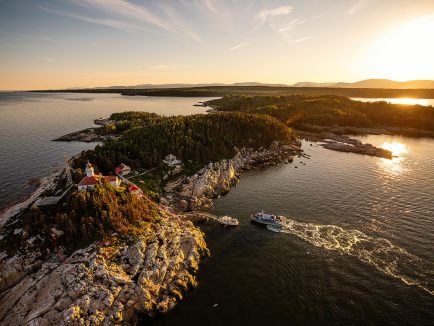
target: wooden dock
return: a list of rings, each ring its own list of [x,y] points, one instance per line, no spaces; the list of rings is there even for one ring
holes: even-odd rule
[[[208,212],[193,212],[189,213],[186,213],[185,216],[188,219],[193,222],[212,220],[219,222],[219,217],[215,215]]]

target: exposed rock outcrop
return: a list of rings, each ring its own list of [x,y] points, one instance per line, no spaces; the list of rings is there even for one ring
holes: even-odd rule
[[[212,199],[220,195],[226,194],[238,181],[243,170],[272,166],[281,163],[285,163],[292,162],[292,155],[301,155],[302,151],[298,143],[280,145],[277,141],[273,141],[269,148],[261,148],[255,152],[252,148],[234,149],[237,154],[231,159],[224,160],[214,163],[210,163],[192,176],[184,178],[169,196],[161,198],[161,202],[169,203],[181,211],[188,211],[204,209],[212,207]]]
[[[208,253],[202,233],[191,222],[181,220],[175,216],[169,216],[140,236],[123,239],[115,238],[102,244],[94,244],[84,249],[78,250],[65,259],[59,253],[51,255],[48,260],[42,261],[40,255],[26,256],[15,255],[8,258],[3,254],[0,266],[0,323],[6,325],[107,325],[123,323],[133,323],[143,314],[152,315],[157,312],[165,312],[174,307],[183,296],[186,290],[196,284],[195,275],[201,257]]]
[[[391,159],[393,157],[391,151],[376,147],[370,144],[365,144],[358,140],[345,135],[338,135],[334,133],[330,132],[326,132],[316,133],[301,131],[296,132],[303,138],[312,141],[321,142],[321,146],[328,149],[337,151],[353,153]]]
[[[53,140],[54,141],[73,141],[88,142],[86,143],[93,142],[101,142],[116,138],[116,136],[110,135],[101,135],[97,133],[96,134],[96,130],[100,128],[99,127],[97,128],[89,128],[64,135],[58,138]]]

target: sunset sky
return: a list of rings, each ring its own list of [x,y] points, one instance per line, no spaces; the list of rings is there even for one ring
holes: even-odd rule
[[[434,0],[294,0],[290,1],[230,0],[24,0],[0,0],[0,90],[33,89],[172,83],[203,83],[220,82],[227,83],[251,81],[290,84],[301,81],[331,82],[360,80],[370,78],[386,78],[398,80],[421,79],[434,79]]]

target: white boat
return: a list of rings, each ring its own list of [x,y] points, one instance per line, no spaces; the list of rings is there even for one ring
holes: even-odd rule
[[[260,213],[252,214],[251,217],[252,221],[264,225],[269,225],[277,227],[281,227],[284,220],[284,217],[275,215],[267,214],[263,212],[258,212]]]
[[[220,223],[224,225],[233,226],[238,226],[239,224],[238,220],[229,216],[223,216],[218,219],[219,223]]]

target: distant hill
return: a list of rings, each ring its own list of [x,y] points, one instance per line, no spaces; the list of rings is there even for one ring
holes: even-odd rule
[[[343,83],[343,82],[335,84],[333,87],[346,88],[381,88],[402,89],[430,89],[434,88],[434,80],[413,80],[404,82],[400,82],[391,80],[383,79],[369,79],[353,83]]]
[[[92,89],[152,89],[156,88],[160,89],[169,88],[178,88],[199,87],[204,87],[221,86],[226,85],[221,83],[199,84],[191,84],[175,83],[173,84],[142,84],[130,86],[116,86],[100,87],[96,87]]]
[[[322,82],[324,83],[312,82],[299,82],[291,86],[294,87],[335,87],[333,86],[337,83]]]
[[[92,89],[169,89],[180,88],[203,87],[227,86],[259,86],[282,87],[289,87],[289,85],[283,84],[270,84],[255,82],[240,82],[238,83],[229,84],[219,83],[215,83],[193,84],[185,84],[181,83],[167,84],[143,84],[131,86],[118,86],[100,87],[96,87]],[[79,87],[74,89],[80,89]]]
[[[414,80],[403,82],[396,81],[384,79],[369,79],[353,83],[345,83],[343,82],[334,84],[332,87],[343,88],[371,88],[394,89],[434,89],[434,80]]]
[[[303,87],[326,88],[350,88],[395,89],[434,89],[434,80],[414,80],[403,82],[396,81],[385,79],[368,79],[352,83],[342,82],[337,83],[329,82],[298,82],[292,85],[282,84],[272,84],[256,82],[242,82],[230,84],[218,83],[206,83],[190,84],[184,83],[162,84],[142,84],[131,86],[120,86],[98,87],[92,89],[96,89],[163,89],[189,88],[200,87],[232,86],[238,87],[260,86],[273,87]],[[72,89],[81,89],[77,87]]]

